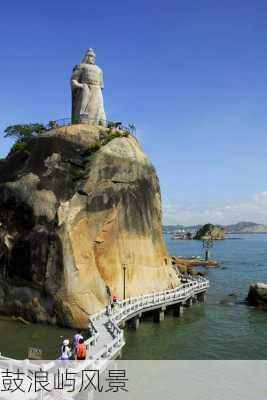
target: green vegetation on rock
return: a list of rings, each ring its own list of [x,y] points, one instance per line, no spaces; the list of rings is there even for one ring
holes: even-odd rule
[[[85,157],[85,160],[89,161],[89,158],[103,146],[107,145],[109,142],[116,138],[128,137],[130,132],[126,131],[116,130],[112,127],[105,131],[100,134],[100,139],[93,145],[87,148],[82,154],[83,157]]]
[[[108,144],[110,141],[116,138],[127,137],[129,136],[129,132],[127,131],[125,131],[115,130],[111,128],[108,130],[108,134],[101,140],[101,144],[104,145]]]
[[[52,129],[59,127],[55,121],[49,121],[47,126],[39,123],[19,124],[9,126],[5,129],[4,134],[4,138],[10,138],[15,139],[15,142],[11,148],[11,153],[17,151],[24,150],[31,139],[38,137],[40,134]],[[123,131],[121,123],[110,123],[107,129],[100,134],[100,139],[93,146],[89,148],[84,152],[83,156],[89,157],[103,146],[107,144],[112,140],[116,138],[127,137],[130,135],[130,131],[125,128]]]
[[[98,140],[95,144],[87,148],[82,154],[83,157],[87,158],[89,157],[101,148],[101,142],[99,141]]]

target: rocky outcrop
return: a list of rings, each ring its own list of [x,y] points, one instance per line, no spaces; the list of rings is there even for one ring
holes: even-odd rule
[[[249,290],[247,298],[248,305],[249,304],[253,306],[258,307],[262,309],[267,311],[267,284],[263,283],[257,283],[255,284],[251,284]]]
[[[191,269],[195,267],[203,266],[204,267],[210,267],[210,268],[219,266],[218,265],[218,263],[216,260],[208,259],[210,260],[205,260],[201,258],[195,258],[197,257],[191,258],[187,258],[179,256],[173,256],[172,259],[172,263],[173,265],[177,265],[180,269],[181,266],[181,270],[188,268]]]
[[[211,224],[206,224],[200,228],[196,233],[195,237],[193,238],[196,240],[205,240],[209,239],[214,240],[223,240],[225,237],[225,232],[223,228],[219,226]]]
[[[173,287],[180,282],[173,271],[163,238],[161,222],[161,203],[159,183],[154,169],[135,138],[125,133],[87,125],[74,125],[54,129],[31,141],[24,151],[18,151],[10,155],[0,166],[0,313],[16,314],[30,320],[60,324],[66,326],[86,326],[89,314],[96,312],[109,302],[107,286],[113,294],[123,297],[123,265],[126,265],[126,297]]]

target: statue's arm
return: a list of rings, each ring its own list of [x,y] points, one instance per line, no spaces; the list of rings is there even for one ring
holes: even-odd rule
[[[73,69],[72,75],[71,78],[71,85],[73,89],[78,88],[83,88],[83,83],[82,85],[79,81],[81,73],[81,68],[79,66],[75,66]]]
[[[72,78],[71,83],[73,88],[83,88],[83,84],[79,83],[77,80],[73,79]]]

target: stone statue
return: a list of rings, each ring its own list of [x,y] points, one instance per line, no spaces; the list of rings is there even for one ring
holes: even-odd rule
[[[104,109],[104,105],[102,91],[103,87],[104,87],[102,70],[95,64],[96,55],[91,47],[87,52],[81,64],[76,65],[73,70],[71,79],[72,95],[72,123],[81,123],[106,126],[106,117]]]

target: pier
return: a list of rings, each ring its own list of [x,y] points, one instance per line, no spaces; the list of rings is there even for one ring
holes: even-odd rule
[[[191,279],[176,288],[129,298],[122,301],[118,301],[110,314],[104,309],[90,317],[90,322],[93,326],[94,330],[94,334],[86,342],[88,351],[87,360],[77,363],[69,361],[74,372],[79,376],[84,368],[92,370],[98,370],[100,374],[108,368],[112,360],[120,358],[122,350],[125,345],[125,341],[123,328],[127,322],[134,328],[138,330],[140,320],[145,313],[153,312],[155,322],[159,322],[163,321],[165,312],[168,308],[172,308],[176,316],[183,316],[184,308],[188,308],[197,302],[204,302],[206,292],[209,287],[209,281],[202,277]],[[0,371],[7,370],[12,371],[20,368],[26,374],[28,370],[33,371],[41,370],[50,373],[55,370],[57,362],[53,361],[38,363],[32,360],[16,360],[0,354]],[[21,399],[21,394],[16,395],[12,394],[12,400]],[[38,392],[34,398],[39,399],[40,393]],[[49,398],[43,392],[44,399]]]
[[[115,358],[120,354],[125,342],[122,328],[128,320],[129,324],[136,329],[139,327],[140,319],[144,313],[150,312],[154,311],[154,321],[159,322],[163,321],[166,308],[171,306],[177,311],[176,315],[182,315],[184,307],[190,307],[193,302],[203,302],[205,294],[209,286],[209,281],[204,278],[200,277],[196,279],[191,279],[187,282],[176,288],[135,297],[124,300],[117,303],[113,312],[108,316],[105,309],[90,317],[96,331],[95,336],[88,340],[92,342],[88,344],[90,349],[89,356],[96,361],[101,362],[101,359]]]

